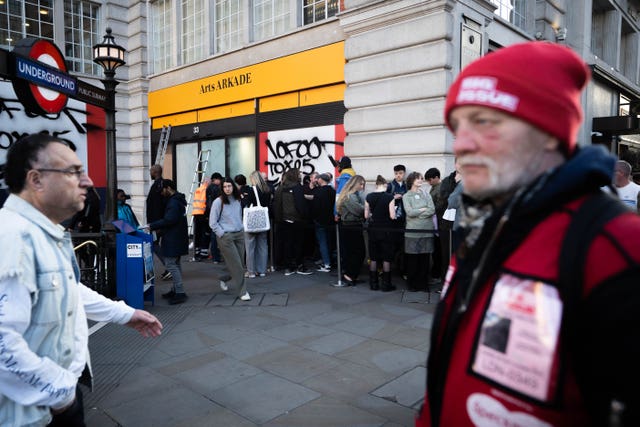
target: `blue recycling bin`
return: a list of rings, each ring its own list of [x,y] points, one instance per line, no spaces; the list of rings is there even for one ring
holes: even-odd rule
[[[129,306],[140,309],[144,309],[144,301],[150,301],[154,306],[154,281],[153,256],[153,239],[152,235],[137,230],[127,222],[120,220],[112,222],[120,232],[116,234],[116,293],[118,298],[124,300]]]

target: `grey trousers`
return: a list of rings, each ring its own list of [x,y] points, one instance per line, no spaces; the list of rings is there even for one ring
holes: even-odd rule
[[[216,236],[218,247],[224,259],[225,264],[232,279],[228,284],[229,288],[235,290],[239,297],[246,293],[246,287],[244,275],[244,256],[245,252],[244,237],[244,231],[238,232],[227,232],[221,237]]]

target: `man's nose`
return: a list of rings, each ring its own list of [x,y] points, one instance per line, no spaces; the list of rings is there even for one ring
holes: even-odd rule
[[[85,188],[93,186],[93,182],[86,172],[85,174],[81,176],[80,183],[81,187]]]
[[[461,123],[456,129],[454,133],[453,152],[457,155],[470,152],[477,150],[477,145],[472,131],[468,127]]]

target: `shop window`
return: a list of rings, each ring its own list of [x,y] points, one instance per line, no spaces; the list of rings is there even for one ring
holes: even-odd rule
[[[252,5],[252,23],[254,41],[264,40],[270,37],[276,36],[284,33],[291,29],[291,4],[290,0],[253,0]]]
[[[522,29],[526,29],[526,4],[525,0],[490,0],[497,8],[494,13],[515,26]]]
[[[205,0],[181,0],[181,27],[182,43],[181,47],[182,55],[182,64],[189,64],[205,58],[207,53],[206,43],[207,37],[207,33],[205,24],[206,20],[206,13]]]
[[[217,172],[224,176],[226,172],[225,163],[226,163],[225,146],[225,139],[217,139],[213,140],[201,141],[201,150],[210,150],[210,153],[204,174],[210,177],[215,172]]]
[[[640,34],[636,32],[629,22],[623,19],[621,30],[622,28],[620,51],[620,70],[625,77],[637,84],[639,83],[639,72],[640,62],[638,56],[640,49]]]
[[[96,44],[101,42],[100,29],[99,23],[100,19],[100,5],[98,4],[80,0],[64,0],[65,48],[65,56],[68,64],[70,64],[70,70],[75,72],[96,75],[99,73],[99,66],[93,62],[93,54],[92,47]]]
[[[198,157],[198,142],[192,142],[190,143],[181,143],[176,145],[175,150],[175,173],[174,173],[177,189],[177,191],[182,192],[188,199],[196,170],[196,165]]]
[[[174,43],[174,30],[173,19],[172,0],[158,0],[151,4],[151,22],[152,28],[151,32],[152,44],[152,64],[154,73],[159,73],[175,66]]]
[[[228,167],[229,175],[233,177],[238,174],[242,174],[248,176],[251,172],[255,170],[256,165],[255,146],[255,137],[233,137],[228,139],[229,148],[228,149]]]
[[[188,196],[193,182],[196,168],[205,176],[209,176],[216,171],[225,176],[233,177],[238,174],[248,175],[256,169],[256,145],[254,136],[242,136],[240,137],[231,137],[208,140],[180,143],[175,145],[175,177],[178,190]],[[196,165],[199,153],[206,150],[210,150],[206,168],[204,164]],[[199,175],[198,179],[203,178]],[[205,158],[203,154],[203,163]]]
[[[300,0],[302,4],[302,20],[304,25],[315,23],[336,15],[339,11],[339,0]]]
[[[620,13],[614,9],[608,0],[593,0],[592,11],[591,36],[591,49],[592,53],[614,68],[618,68],[618,55],[619,47],[618,43],[620,36]]]
[[[41,38],[53,42],[54,38],[54,9],[53,0],[27,0],[23,1],[7,0],[0,0],[0,47],[12,48],[18,40],[29,37]]]
[[[241,47],[243,42],[243,8],[240,0],[215,0],[215,13],[214,17],[215,25],[215,53],[225,52]]]

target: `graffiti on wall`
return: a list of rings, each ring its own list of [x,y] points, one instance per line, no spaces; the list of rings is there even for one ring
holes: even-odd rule
[[[315,172],[322,173],[329,172],[333,173],[335,168],[332,160],[342,155],[344,142],[338,139],[335,125],[327,126],[268,132],[261,135],[261,169],[267,173],[270,182],[279,183],[281,175],[287,170],[293,168],[298,168],[302,173],[307,174]]]
[[[34,133],[46,133],[57,137],[68,143],[76,152],[82,162],[91,170],[91,165],[87,165],[88,153],[87,143],[90,138],[91,131],[97,130],[97,126],[92,124],[86,104],[75,100],[69,100],[68,104],[60,113],[52,114],[35,114],[27,111],[17,98],[9,81],[0,80],[0,186],[4,186],[4,176],[3,172],[7,151],[17,140],[26,135]]]

